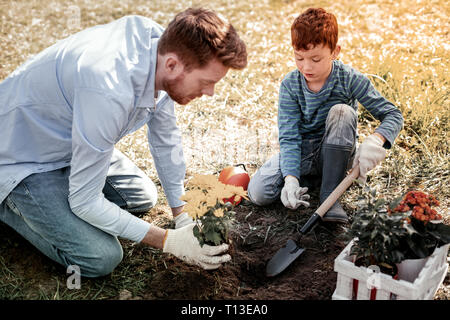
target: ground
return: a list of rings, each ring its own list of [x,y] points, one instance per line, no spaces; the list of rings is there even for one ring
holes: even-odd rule
[[[2,255],[0,259],[0,270],[4,276],[0,283],[0,299],[94,299],[185,300],[330,300],[336,287],[337,275],[333,268],[335,259],[348,242],[343,236],[345,225],[322,223],[301,240],[301,246],[306,249],[285,271],[275,277],[266,277],[265,272],[266,263],[289,239],[296,235],[296,230],[304,224],[317,207],[317,196],[314,192],[310,208],[296,211],[288,210],[279,202],[263,208],[247,203],[235,207],[236,220],[231,232],[232,243],[230,249],[233,260],[217,270],[207,271],[197,267],[188,265],[174,257],[144,246],[121,240],[124,248],[124,260],[112,274],[103,278],[91,279],[82,278],[81,290],[67,290],[66,281],[69,276],[63,268],[44,256],[6,225],[0,223],[0,231],[3,240],[0,244]],[[450,277],[447,276],[442,287],[436,295],[434,299],[448,299],[448,289],[450,285]],[[156,221],[164,215],[163,210],[157,208],[150,212],[147,219]],[[171,221],[163,217],[158,224],[171,228]],[[352,209],[343,204],[352,217]]]
[[[216,271],[206,271],[194,266],[189,266],[177,259],[169,256],[155,267],[151,263],[133,266],[129,268],[130,273],[141,272],[152,273],[140,297],[144,299],[290,299],[330,299],[336,284],[336,274],[333,270],[334,259],[346,244],[335,239],[341,228],[333,226],[319,226],[309,235],[303,238],[301,243],[306,250],[288,269],[277,277],[267,278],[265,274],[265,265],[275,252],[285,244],[288,239],[296,233],[296,227],[301,226],[313,211],[304,210],[300,213],[289,212],[279,203],[263,209],[256,208],[252,205],[242,205],[236,208],[236,222],[231,233],[232,243],[230,251],[233,260]],[[1,251],[6,250],[2,263],[28,281],[35,281],[40,291],[45,292],[46,278],[51,284],[53,278],[59,276],[65,271],[41,254],[13,231],[3,224],[1,234],[9,233],[8,241],[3,242]],[[133,254],[145,254],[146,249],[138,245]]]
[[[304,209],[300,215],[288,211],[279,203],[263,209],[250,206],[240,206],[236,211],[236,218],[238,222],[233,230],[231,252],[233,260],[217,271],[199,271],[198,268],[182,266],[182,263],[177,263],[154,278],[149,287],[150,291],[144,298],[156,298],[160,292],[167,292],[166,298],[191,299],[283,299],[330,299],[336,284],[336,274],[333,270],[334,259],[346,244],[341,241],[335,242],[335,236],[338,232],[334,226],[322,227],[317,228],[314,233],[302,239],[302,246],[307,249],[292,265],[277,277],[270,278],[266,277],[265,268],[267,261],[283,246],[289,238],[295,235],[297,226],[301,226],[313,211]],[[168,282],[176,285],[167,291]]]

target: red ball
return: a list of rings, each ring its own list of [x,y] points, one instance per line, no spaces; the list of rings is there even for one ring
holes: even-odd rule
[[[219,177],[219,181],[223,183],[228,185],[241,186],[246,191],[250,180],[248,173],[242,168],[237,166],[228,166],[223,169],[220,173]],[[224,202],[230,202],[234,205],[237,205],[241,202],[242,198],[238,201],[234,201],[234,196],[227,199],[223,199]]]

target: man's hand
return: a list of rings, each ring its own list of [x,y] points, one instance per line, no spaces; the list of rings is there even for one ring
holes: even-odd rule
[[[201,247],[196,237],[194,236],[193,231],[195,224],[190,224],[179,229],[167,229],[167,235],[163,243],[163,252],[171,253],[178,258],[190,264],[199,266],[206,270],[218,269],[222,264],[231,260],[231,256],[228,254],[224,254],[228,249],[229,245],[225,244],[217,246],[210,246],[205,244]]]
[[[174,217],[175,227],[175,229],[178,229],[183,227],[187,225],[195,223],[193,219],[185,212],[183,212]]]
[[[306,187],[303,188],[299,186],[299,181],[294,177],[289,175],[285,177],[285,184],[282,190],[281,195],[281,200],[284,206],[288,208],[293,210],[297,209],[300,205],[304,205],[305,207],[309,207],[310,203],[305,200],[309,200],[310,196],[307,194],[308,188]]]
[[[360,184],[365,184],[367,177],[367,173],[371,170],[375,168],[386,156],[386,151],[383,147],[384,142],[380,135],[375,133],[367,137],[362,143],[359,147],[355,155],[353,163],[354,168],[358,163],[360,168],[360,173],[358,179],[357,179]]]

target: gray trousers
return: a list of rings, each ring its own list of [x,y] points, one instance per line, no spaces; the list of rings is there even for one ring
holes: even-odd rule
[[[301,154],[301,176],[299,180],[300,186],[314,187],[320,185],[322,169],[320,165],[322,163],[321,158],[321,148],[322,144],[329,144],[352,148],[352,156],[348,165],[350,169],[356,148],[357,128],[357,112],[351,107],[344,104],[337,104],[332,107],[329,112],[326,120],[324,137],[314,139],[302,139]],[[255,204],[261,206],[269,205],[280,198],[281,191],[284,185],[284,179],[280,167],[280,153],[277,153],[261,166],[251,178],[248,187],[248,195],[251,201]]]

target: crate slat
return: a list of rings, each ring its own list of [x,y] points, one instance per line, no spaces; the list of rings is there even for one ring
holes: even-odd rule
[[[334,271],[338,273],[336,288],[332,297],[333,300],[349,300],[353,299],[353,281],[358,280],[358,287],[356,299],[361,300],[368,300],[371,296],[371,292],[370,285],[376,286],[377,290],[375,300],[382,300],[396,299],[401,300],[414,300],[418,299],[425,300],[432,299],[442,283],[447,273],[449,266],[447,260],[447,255],[450,244],[437,248],[427,260],[424,266],[413,283],[403,280],[397,280],[385,274],[381,273],[374,274],[372,270],[364,267],[356,267],[353,263],[349,253],[354,241],[353,239],[337,257],[334,264]],[[369,287],[367,284],[369,277],[377,277],[375,278],[370,278]]]

